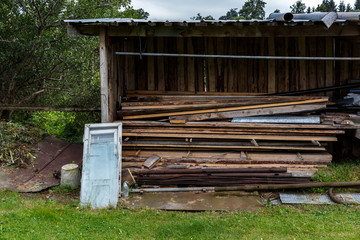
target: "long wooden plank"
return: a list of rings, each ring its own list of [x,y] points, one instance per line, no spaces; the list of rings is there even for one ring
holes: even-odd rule
[[[152,127],[146,128],[139,127],[135,128],[127,129],[129,128],[123,128],[123,133],[136,132],[140,132],[171,133],[204,133],[213,134],[211,133],[220,134],[250,134],[248,133],[257,134],[290,134],[288,133],[295,134],[308,134],[313,135],[318,134],[323,135],[328,134],[326,135],[337,134],[343,134],[346,132],[343,130],[335,130],[301,129],[242,129],[237,129],[215,128],[216,129],[210,128],[192,128],[170,127],[161,128],[157,127]]]
[[[148,137],[171,138],[197,138],[208,139],[206,138],[215,139],[246,139],[253,140],[251,139],[260,140],[267,140],[290,141],[313,141],[311,140],[318,141],[337,141],[337,137],[317,136],[283,136],[261,135],[244,135],[222,134],[183,134],[177,133],[179,134],[167,133],[123,133],[123,137]]]
[[[201,114],[197,114],[181,116],[177,116],[169,117],[169,119],[174,120],[180,120],[180,119],[188,121],[213,120],[211,119],[228,119],[236,117],[262,116],[280,114],[296,113],[303,112],[310,112],[318,110],[325,109],[327,105],[323,104],[309,104],[307,105],[297,105],[285,106],[265,108],[261,108],[246,110],[239,111],[219,112]]]
[[[173,126],[180,127],[186,127],[193,128],[191,127],[222,128],[265,128],[282,129],[295,129],[293,128],[300,129],[342,129],[343,125],[318,124],[277,124],[255,123],[243,123],[221,122],[187,122],[183,124],[177,124],[175,125],[168,122],[152,121],[116,121],[123,123],[123,127],[168,127]]]
[[[190,111],[176,112],[163,113],[155,114],[137,115],[135,116],[125,116],[124,119],[132,119],[151,118],[161,117],[174,116],[183,115],[198,114],[203,113],[220,112],[235,111],[239,110],[254,109],[261,108],[278,107],[285,106],[298,105],[316,103],[323,103],[328,101],[325,99],[312,99],[314,100],[309,100],[290,102],[283,103],[263,104],[247,106],[238,107],[220,108],[201,110]]]
[[[241,151],[192,151],[190,152],[182,150],[173,151],[169,150],[162,151],[152,150],[146,150],[139,152],[136,150],[125,150],[122,152],[123,156],[132,156],[136,157],[145,158],[145,159],[154,154],[161,156],[163,160],[170,159],[188,159],[192,158],[205,159],[217,159],[215,160],[224,159],[241,159]],[[294,161],[299,159],[296,153],[286,152],[247,152],[247,158],[251,160],[284,160],[288,161],[292,160]],[[301,152],[303,159],[307,161],[314,160],[326,160],[331,161],[332,157],[328,152],[306,153]]]
[[[155,144],[142,144],[144,143],[138,144],[133,144],[123,143],[123,147],[128,147],[140,149],[155,149],[153,148],[160,149],[206,149],[215,149],[242,150],[251,150],[255,151],[260,150],[281,150],[302,151],[325,151],[326,149],[322,147],[303,147],[297,146],[293,147],[283,146],[224,146],[202,145],[171,145],[165,144],[167,145]]]

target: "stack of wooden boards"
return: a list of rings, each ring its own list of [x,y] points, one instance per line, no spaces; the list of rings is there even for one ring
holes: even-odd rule
[[[288,115],[295,116],[312,116],[316,111],[325,109],[329,98],[323,97],[280,97],[221,95],[139,95],[127,98],[121,104],[121,111],[118,111],[118,117],[123,119],[123,167],[140,167],[147,159],[155,154],[160,159],[154,165],[156,169],[134,172],[135,176],[142,184],[153,185],[207,185],[207,181],[213,185],[227,185],[246,184],[248,181],[235,181],[225,180],[232,174],[222,172],[220,176],[202,174],[198,175],[192,175],[193,168],[218,168],[222,169],[235,168],[237,172],[244,168],[276,168],[283,167],[287,168],[286,178],[293,177],[295,182],[297,176],[310,176],[317,168],[327,166],[333,158],[325,149],[326,143],[337,141],[336,135],[345,133],[342,128],[333,124],[319,124],[239,123],[229,122],[233,117],[268,116]],[[153,173],[157,168],[168,169],[171,175],[157,172]],[[167,168],[186,168],[181,170]],[[267,179],[269,183],[274,181]]]

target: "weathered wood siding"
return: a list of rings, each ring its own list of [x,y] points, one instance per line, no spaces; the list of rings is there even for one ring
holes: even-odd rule
[[[127,90],[148,90],[152,91],[229,92],[268,93],[293,91],[342,84],[346,83],[349,78],[360,78],[360,61],[335,61],[263,60],[235,59],[215,59],[160,57],[116,56],[115,51],[135,52],[180,53],[242,55],[259,56],[263,55],[288,56],[313,56],[360,57],[360,37],[279,37],[271,38],[199,37],[188,38],[164,37],[110,37],[110,44],[111,48],[110,63],[111,78],[115,80],[114,95],[115,100],[125,95]],[[337,92],[333,95],[329,91],[328,95],[332,97],[339,97],[343,92]]]

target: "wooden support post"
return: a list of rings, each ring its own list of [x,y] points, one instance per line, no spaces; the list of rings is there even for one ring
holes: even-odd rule
[[[104,27],[100,29],[99,40],[100,62],[100,70],[101,92],[101,121],[102,123],[109,122],[109,110],[108,81],[109,78],[108,73],[108,60],[106,42],[106,28]]]

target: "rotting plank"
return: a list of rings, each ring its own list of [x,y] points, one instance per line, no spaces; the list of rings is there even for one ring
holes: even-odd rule
[[[216,119],[229,119],[235,117],[261,116],[279,114],[286,114],[290,112],[292,113],[309,111],[313,111],[323,109],[327,106],[324,104],[310,104],[306,105],[297,105],[285,106],[265,108],[261,108],[238,111],[218,112],[213,113],[197,114],[181,116],[174,116],[169,118],[172,120],[178,120],[182,119],[188,121],[186,122],[193,121],[207,120]]]
[[[290,102],[282,103],[264,104],[245,106],[240,107],[218,108],[214,109],[198,110],[191,111],[175,112],[152,114],[141,115],[131,116],[124,116],[124,119],[135,119],[148,118],[163,117],[174,116],[183,115],[198,114],[205,113],[220,112],[224,112],[242,110],[251,109],[262,108],[277,107],[284,106],[297,105],[315,103],[327,102],[327,100],[325,99],[312,99],[314,100],[309,100]]]
[[[150,169],[154,167],[157,162],[161,159],[161,157],[155,154],[154,154],[150,156],[143,164],[144,167]]]

